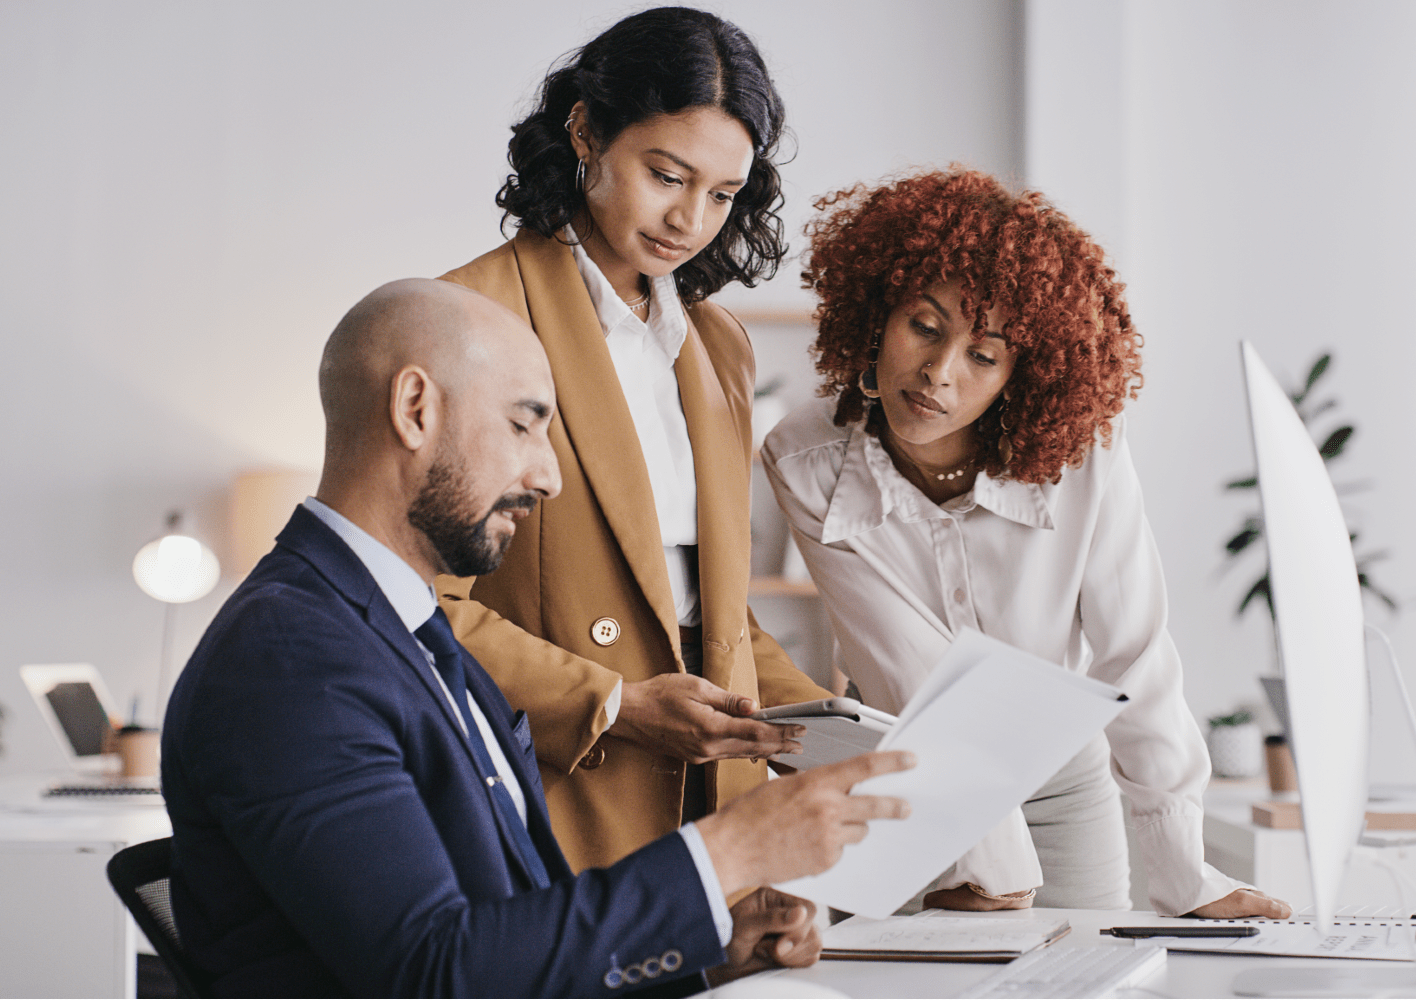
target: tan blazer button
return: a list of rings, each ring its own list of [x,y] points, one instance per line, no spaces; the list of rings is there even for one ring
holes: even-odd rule
[[[611,617],[602,617],[594,622],[591,627],[591,639],[600,646],[608,646],[614,643],[619,638],[621,631],[619,623]]]
[[[605,761],[605,750],[597,741],[582,758],[579,763],[580,767],[587,770],[592,770],[597,768]]]

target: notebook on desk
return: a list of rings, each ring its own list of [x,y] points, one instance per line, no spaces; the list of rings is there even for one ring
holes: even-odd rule
[[[117,755],[113,750],[113,705],[98,670],[90,664],[45,664],[21,666],[21,677],[73,773],[45,790],[45,796],[59,796],[161,800],[157,778],[128,779],[120,777]]]
[[[830,927],[823,934],[822,959],[878,961],[937,961],[1008,962],[1021,955],[1052,943],[1070,931],[1069,921],[1042,918],[1000,919],[995,917],[959,916],[949,911],[925,910],[913,915],[873,919],[857,915]]]

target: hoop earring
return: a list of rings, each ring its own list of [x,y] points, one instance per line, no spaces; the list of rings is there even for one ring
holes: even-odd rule
[[[577,163],[574,182],[575,190],[581,194],[584,190],[584,183],[586,171],[586,161],[580,158]]]
[[[869,363],[858,379],[858,386],[862,394],[869,399],[878,399],[882,396],[878,387],[877,372],[876,368],[880,349],[880,331],[876,331],[873,341],[870,347]]]
[[[997,445],[1000,460],[1006,467],[1013,457],[1013,445],[1011,439],[1011,428],[1007,423],[1008,409],[1012,398],[1006,389],[1003,395],[1003,404],[999,411],[998,418],[1000,433]]]
[[[563,127],[568,132],[569,132],[573,123],[574,123],[575,115],[573,111],[568,116]]]

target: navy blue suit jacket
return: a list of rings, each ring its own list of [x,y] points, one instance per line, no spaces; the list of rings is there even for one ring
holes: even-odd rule
[[[215,992],[245,995],[611,996],[632,984],[656,985],[637,970],[679,977],[724,960],[708,902],[685,844],[677,833],[660,839],[610,868],[572,875],[552,836],[525,716],[513,711],[473,657],[465,656],[470,691],[487,716],[526,794],[529,831],[553,883],[534,890],[462,733],[424,655],[360,560],[334,532],[301,506],[268,554],[217,614],[174,688],[163,733],[163,784],[173,828],[172,903],[183,946],[212,978]]]

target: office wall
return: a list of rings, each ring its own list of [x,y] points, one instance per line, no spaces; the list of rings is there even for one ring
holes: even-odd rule
[[[1170,585],[1172,630],[1186,661],[1188,698],[1201,718],[1262,698],[1254,677],[1272,670],[1271,631],[1263,611],[1236,622],[1233,609],[1263,560],[1256,552],[1241,568],[1225,571],[1222,545],[1257,499],[1222,492],[1219,485],[1252,469],[1237,343],[1248,337],[1281,380],[1296,381],[1323,348],[1336,354],[1327,388],[1342,402],[1323,429],[1345,416],[1359,427],[1346,456],[1330,467],[1337,482],[1372,486],[1343,498],[1363,552],[1390,548],[1392,558],[1372,565],[1372,575],[1408,606],[1402,619],[1369,604],[1369,620],[1389,630],[1412,683],[1416,669],[1416,531],[1407,508],[1416,480],[1411,461],[1410,382],[1416,355],[1409,291],[1416,268],[1416,208],[1407,192],[1416,162],[1416,6],[1400,3],[1029,0],[1026,15],[1027,176],[1102,238],[1129,284],[1133,315],[1146,337],[1146,388],[1130,412],[1131,441]]]
[[[439,274],[499,241],[492,196],[505,173],[505,131],[551,61],[640,4],[554,0],[521,4],[462,2],[93,2],[10,0],[0,13],[0,334],[5,348],[3,487],[0,492],[0,703],[8,709],[0,771],[28,770],[60,763],[14,670],[25,662],[94,662],[124,706],[137,693],[151,714],[163,609],[136,589],[128,568],[137,549],[160,531],[166,511],[181,507],[198,533],[221,545],[230,477],[253,465],[317,466],[322,435],[314,375],[323,339],[345,309],[370,288],[395,276]],[[735,0],[709,5],[753,32],[775,71],[798,137],[796,158],[784,168],[790,231],[798,233],[812,195],[912,165],[962,160],[1009,176],[1021,174],[1020,2],[903,0],[870,3]],[[183,661],[234,582],[228,578],[210,597],[177,610],[175,658]],[[792,266],[759,291],[724,296],[734,304],[778,309],[806,305]]]

